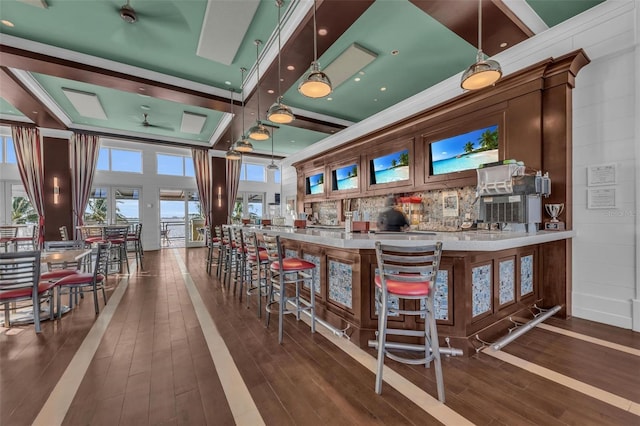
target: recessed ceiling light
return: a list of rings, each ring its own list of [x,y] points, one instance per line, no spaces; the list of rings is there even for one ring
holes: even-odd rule
[[[382,87],[381,86],[380,91],[386,91],[386,87]]]
[[[8,20],[1,20],[0,22],[4,25],[8,27],[14,27],[14,26],[13,22],[12,22]]]
[[[287,70],[291,70],[289,71],[295,70],[295,66],[292,65],[288,65],[287,68]]]
[[[322,36],[326,36],[328,34],[328,30],[325,28],[320,28],[318,31],[318,35]]]
[[[334,99],[332,97],[328,97],[327,99],[328,101],[332,101]]]
[[[227,85],[231,85],[231,82],[229,81],[225,81],[226,86]]]
[[[143,87],[139,87],[139,91],[144,92],[146,89]]]
[[[394,55],[394,56],[399,54],[399,50],[395,49],[391,51],[391,54]]]
[[[270,94],[272,94],[276,92],[272,89],[268,89],[267,92]]]
[[[38,111],[34,111],[36,110],[32,111],[33,114],[38,114]]]
[[[374,102],[377,102],[379,100],[376,98],[375,97]]]
[[[364,71],[360,71],[359,74],[361,75],[365,75],[365,72]]]
[[[508,44],[507,42],[503,42],[498,45],[502,48],[506,47]]]
[[[353,79],[355,80],[354,81],[358,82],[362,80],[358,77],[357,77]]]
[[[291,143],[295,143],[295,140],[291,140]]]
[[[141,105],[141,109],[146,111],[150,110],[150,107],[147,105]]]

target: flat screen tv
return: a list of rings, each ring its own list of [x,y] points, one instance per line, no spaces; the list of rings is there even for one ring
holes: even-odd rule
[[[356,164],[352,164],[347,166],[342,167],[332,170],[332,190],[339,190],[358,189],[358,168]]]
[[[476,169],[482,164],[495,162],[499,161],[499,153],[498,146],[499,142],[498,133],[498,125],[493,125],[448,138],[437,141],[430,144],[430,175],[439,175],[472,169]]]
[[[400,151],[372,159],[370,164],[371,178],[370,183],[374,185],[401,181],[409,179],[409,149]]]
[[[320,173],[315,175],[309,176],[306,179],[306,194],[309,195],[324,194],[324,173]]]

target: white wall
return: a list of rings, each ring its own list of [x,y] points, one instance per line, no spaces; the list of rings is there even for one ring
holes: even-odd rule
[[[640,137],[637,124],[639,83],[638,73],[639,56],[637,18],[638,8],[636,3],[636,8],[621,19],[606,22],[594,29],[599,38],[588,38],[593,45],[582,46],[593,61],[578,74],[574,96],[573,138],[574,226],[578,234],[573,241],[573,316],[626,328],[640,329],[639,317],[637,268],[638,264],[638,177],[637,172]],[[615,209],[587,209],[587,165],[614,164],[617,172],[616,195],[618,199]]]

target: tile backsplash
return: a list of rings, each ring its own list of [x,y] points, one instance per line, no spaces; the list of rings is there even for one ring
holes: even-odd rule
[[[467,187],[449,188],[445,190],[441,190],[407,193],[393,194],[397,197],[404,197],[409,198],[414,202],[402,204],[414,228],[429,228],[435,226],[457,227],[468,217],[472,222],[478,218],[478,203],[476,203],[476,186]],[[342,200],[334,200],[312,203],[313,214],[321,224],[330,225],[340,223],[341,219],[338,215],[338,203],[343,203],[343,211],[356,211],[361,220],[375,222],[379,212],[385,208],[387,195],[379,196],[358,198]]]

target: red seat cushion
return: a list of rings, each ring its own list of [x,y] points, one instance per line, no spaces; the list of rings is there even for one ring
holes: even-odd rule
[[[8,300],[17,298],[22,297],[28,297],[32,295],[32,288],[28,287],[22,287],[22,288],[0,291],[0,300]],[[45,292],[54,287],[55,283],[44,281],[39,283],[38,288],[38,294]]]
[[[260,261],[264,261],[268,260],[268,253],[265,251],[267,250],[260,250],[258,255],[260,260]],[[247,256],[247,259],[250,261],[256,261],[256,256],[253,254],[251,254]]]
[[[101,237],[89,237],[85,239],[84,238],[85,243],[90,243],[88,244],[95,243],[101,243],[106,241]]]
[[[65,285],[87,285],[92,283],[93,279],[93,273],[78,273],[76,274],[67,276],[59,280],[55,284],[60,286]],[[104,280],[104,275],[98,274],[97,278],[97,282]]]
[[[107,241],[112,243],[113,244],[122,244],[126,241],[124,240],[126,239],[117,237],[115,238],[108,238]]]
[[[41,280],[57,280],[65,277],[70,275],[79,273],[78,269],[58,269],[50,271],[41,274]]]
[[[428,296],[430,292],[430,281],[416,282],[404,282],[391,279],[386,279],[388,293],[401,296],[403,295],[410,296]],[[381,288],[381,278],[377,275],[375,277],[375,283],[377,287]]]
[[[283,264],[283,270],[287,272],[303,271],[304,270],[314,269],[316,266],[315,264],[302,259],[296,258],[285,258],[282,260]],[[270,268],[277,271],[280,270],[279,262],[276,261],[271,263]]]

